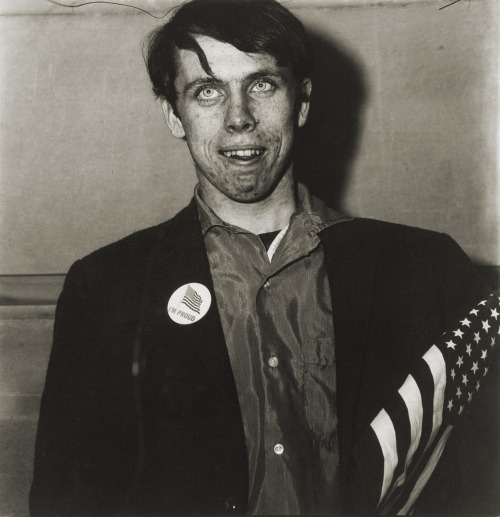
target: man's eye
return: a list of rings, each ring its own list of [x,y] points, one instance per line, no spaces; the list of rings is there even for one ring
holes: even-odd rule
[[[274,85],[267,81],[258,81],[253,85],[252,90],[252,91],[257,92],[266,92],[271,91],[274,89]]]
[[[199,91],[198,96],[201,100],[212,100],[220,96],[220,92],[214,88],[210,87],[205,87]]]

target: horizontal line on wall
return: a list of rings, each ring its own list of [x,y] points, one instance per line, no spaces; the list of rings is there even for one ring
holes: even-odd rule
[[[75,8],[73,6],[81,4],[86,0],[60,0],[59,4],[64,2],[69,7],[62,7],[45,0],[3,0],[0,4],[0,15],[45,15],[68,14],[84,14],[95,13],[108,14],[141,13],[138,9],[124,8],[120,6],[131,5],[149,12],[155,16],[161,16],[183,3],[182,0],[117,0],[118,5],[103,4],[99,5],[95,3]],[[432,4],[438,9],[451,4],[454,0],[290,0],[282,2],[288,7],[292,9],[312,8],[367,7],[393,7]],[[456,3],[467,3],[471,2],[478,3],[485,0],[460,0]]]
[[[42,320],[53,320],[55,316],[56,305],[54,301],[54,304],[48,305],[29,305],[25,304],[7,305],[0,306],[0,321],[11,320],[30,320],[39,322]]]
[[[39,393],[35,393],[15,392],[1,392],[0,394],[0,398],[4,397],[8,398],[9,397],[32,397],[39,398],[41,394]]]
[[[63,286],[65,274],[57,274],[55,275],[10,275],[0,276],[0,306],[14,306],[19,305],[42,306],[53,305],[56,303]]]
[[[5,415],[7,416],[0,415],[0,421],[4,422],[37,422],[38,420],[38,413],[37,413],[30,416],[20,416],[15,414],[13,415]]]

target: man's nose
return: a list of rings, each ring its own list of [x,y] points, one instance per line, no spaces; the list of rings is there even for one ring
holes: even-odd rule
[[[231,133],[240,132],[249,132],[255,129],[257,122],[248,100],[245,95],[241,94],[237,95],[232,95],[227,106],[225,121],[225,130]]]

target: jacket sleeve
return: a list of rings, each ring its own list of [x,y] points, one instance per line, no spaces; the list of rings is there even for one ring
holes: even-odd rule
[[[403,254],[395,252],[383,261],[384,273],[380,275],[385,294],[379,298],[389,309],[376,314],[391,313],[397,338],[394,346],[372,346],[372,353],[388,374],[381,385],[392,387],[384,390],[384,398],[375,405],[374,419],[362,428],[363,432],[354,449],[353,496],[358,496],[354,506],[359,513],[392,512],[399,511],[393,506],[387,505],[387,501],[402,501],[401,508],[417,493],[416,505],[410,504],[416,514],[459,514],[463,500],[476,497],[483,487],[477,486],[461,487],[461,473],[469,468],[467,461],[473,459],[469,451],[481,449],[482,437],[469,433],[470,440],[462,440],[464,428],[453,430],[448,441],[431,438],[435,425],[440,425],[432,415],[444,409],[439,397],[443,397],[448,365],[438,358],[435,345],[443,345],[446,356],[446,339],[441,334],[459,329],[462,321],[477,304],[488,297],[491,289],[478,275],[470,260],[450,237],[432,233],[400,234],[400,239],[406,239],[399,248],[407,251]],[[447,443],[434,471],[423,468],[422,472],[433,472],[429,478],[419,474],[434,443]],[[475,414],[473,425],[485,429],[491,419],[488,410]],[[482,389],[474,399],[473,407],[483,398]],[[492,370],[484,385],[484,389],[495,374]],[[415,491],[412,483],[419,479],[419,488]],[[446,432],[444,427],[436,427],[436,433]],[[434,360],[443,366],[438,373]],[[396,373],[388,380],[391,373],[397,368]]]
[[[71,515],[79,512],[80,474],[84,469],[84,449],[86,425],[86,415],[92,400],[86,380],[92,373],[86,365],[86,350],[95,338],[92,327],[92,320],[89,309],[89,298],[85,285],[81,264],[78,260],[70,269],[57,305],[54,330],[53,344],[48,367],[44,391],[42,396],[35,450],[34,475],[30,496],[30,511],[32,516]]]
[[[498,360],[500,356],[495,349],[490,348],[490,354],[496,353],[490,366],[488,375],[481,382],[481,389],[476,395],[464,420],[451,434],[442,456],[434,472],[417,503],[415,513],[423,515],[440,514],[469,515],[473,513],[496,514],[500,511],[500,501],[497,490],[497,483],[499,478],[498,421],[497,415],[499,404]],[[486,299],[496,286],[492,286],[482,278],[470,260],[459,246],[448,236],[443,237],[444,252],[436,267],[437,288],[436,292],[442,313],[439,333],[458,328],[462,319],[473,309],[476,304]]]

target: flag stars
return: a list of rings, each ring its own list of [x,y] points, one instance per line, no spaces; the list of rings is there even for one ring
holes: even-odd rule
[[[451,371],[450,376],[451,374],[452,379],[455,380],[456,374],[454,369],[452,367]]]
[[[472,399],[472,393],[468,392],[468,401],[469,403]]]
[[[462,337],[464,333],[459,329],[455,330],[454,333],[455,337],[459,337],[460,338]]]
[[[467,344],[466,351],[466,353],[470,356],[472,352],[471,344],[469,344],[471,343]]]
[[[463,357],[461,356],[459,356],[456,364],[457,364],[459,368],[460,368],[463,363]]]
[[[493,347],[494,347],[496,341],[494,336],[493,338],[492,336],[490,346]]]
[[[491,317],[495,318],[496,321],[499,315],[500,315],[497,311],[495,307],[494,309],[491,309]]]
[[[471,372],[472,370],[475,376],[477,370],[479,369],[478,364],[478,362],[473,362],[473,366],[471,368]]]
[[[487,354],[487,350],[481,350],[481,358],[482,360],[486,360]]]
[[[476,387],[476,392],[479,390],[480,386],[480,382],[478,381],[477,380]]]
[[[472,314],[476,316],[478,315],[478,310],[476,309],[474,309],[470,311],[470,314]]]
[[[489,367],[485,367],[485,370],[483,376],[486,376],[488,372]]]
[[[464,408],[465,407],[461,405],[458,412],[459,415],[462,414]]]
[[[447,346],[447,348],[452,348],[454,351],[457,344],[450,340],[451,341],[446,342]]]
[[[487,333],[490,328],[490,326],[488,320],[484,321],[482,321],[483,328]]]
[[[458,387],[457,390],[456,395],[459,400],[462,394],[460,387]]]
[[[470,327],[471,322],[466,318],[460,322],[462,326],[465,326]]]
[[[453,407],[453,403],[452,399],[450,399],[447,406],[448,410],[451,411]]]
[[[466,386],[468,382],[467,374],[463,375],[462,376],[462,383]]]
[[[480,302],[479,301],[478,305],[485,305],[487,300],[484,300]]]
[[[474,341],[477,343],[479,343],[480,339],[479,334],[479,332],[474,332]]]

